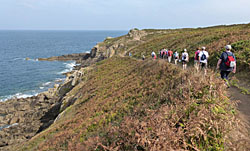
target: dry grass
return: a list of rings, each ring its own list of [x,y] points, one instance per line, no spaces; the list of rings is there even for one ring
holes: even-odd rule
[[[98,63],[94,69],[88,74],[86,83],[80,88],[73,91],[78,91],[75,97],[78,99],[74,105],[67,109],[66,114],[62,119],[47,130],[34,138],[19,150],[212,150],[217,150],[232,149],[236,147],[234,139],[228,139],[227,135],[233,128],[238,132],[239,121],[235,119],[237,112],[234,103],[229,100],[226,96],[222,82],[215,77],[213,73],[204,78],[199,74],[195,74],[191,71],[185,72],[173,65],[162,61],[155,61],[151,60],[141,61],[129,58],[114,57]],[[236,141],[241,141],[236,137]]]

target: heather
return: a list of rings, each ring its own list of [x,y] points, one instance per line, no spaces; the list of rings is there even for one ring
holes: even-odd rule
[[[76,103],[65,110],[63,116],[53,125],[48,129],[35,137],[20,150],[223,150],[237,147],[234,142],[234,139],[226,139],[230,131],[234,129],[238,130],[239,121],[236,119],[237,111],[233,102],[229,100],[225,94],[225,88],[222,83],[212,72],[208,75],[204,77],[200,73],[194,74],[193,70],[187,71],[183,71],[177,66],[161,61],[150,60],[142,61],[129,58],[114,57],[96,64],[89,72],[83,83],[72,90],[75,93],[73,97],[77,99]]]

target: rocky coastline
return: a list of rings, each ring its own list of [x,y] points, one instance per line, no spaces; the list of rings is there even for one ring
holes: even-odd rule
[[[55,84],[54,88],[50,88],[48,91],[41,93],[36,96],[31,97],[27,98],[14,98],[0,103],[0,150],[7,151],[17,147],[26,142],[47,128],[63,115],[67,108],[72,105],[81,94],[72,95],[72,90],[80,84],[84,84],[85,76],[92,68],[91,65],[92,65],[107,58],[109,58],[115,55],[125,55],[127,51],[123,52],[119,52],[119,50],[127,49],[127,45],[134,43],[141,43],[141,37],[145,36],[145,33],[143,31],[135,30],[131,30],[126,36],[119,37],[114,41],[112,40],[116,38],[106,38],[103,42],[99,43],[91,49],[90,53],[85,53],[71,54],[59,56],[55,56],[47,58],[38,58],[39,61],[76,61],[77,65],[72,72],[66,73],[66,80],[61,84]]]
[[[97,54],[96,49],[95,48],[89,53],[85,53],[73,54],[58,56],[47,58],[39,58],[38,61],[67,61],[71,60],[76,61],[77,65],[74,70],[66,74],[66,80],[61,84],[55,84],[54,88],[50,88],[48,91],[41,93],[36,96],[31,97],[27,98],[14,98],[0,103],[0,150],[12,150],[16,146],[27,141],[53,124],[58,115],[64,111],[67,107],[74,103],[74,99],[72,99],[66,95],[69,92],[80,82],[89,66],[95,63],[104,59],[102,55]]]

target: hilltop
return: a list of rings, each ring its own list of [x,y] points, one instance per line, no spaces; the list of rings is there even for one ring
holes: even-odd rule
[[[242,25],[219,26],[203,28],[198,28],[194,29],[190,28],[184,29],[176,29],[162,30],[148,29],[140,30],[136,29],[132,29],[127,35],[116,38],[111,39],[107,39],[103,42],[94,47],[94,50],[107,57],[112,56],[116,54],[122,54],[130,52],[137,58],[141,58],[142,54],[143,54],[149,58],[152,51],[159,52],[159,50],[165,48],[180,52],[182,52],[185,47],[188,51],[193,57],[195,51],[197,47],[205,46],[209,52],[211,56],[211,58],[209,62],[211,66],[215,65],[219,56],[224,49],[224,45],[231,44],[233,47],[233,51],[238,59],[237,62],[241,70],[246,70],[250,69],[250,24],[240,24]]]
[[[89,54],[73,55],[74,60],[81,64],[71,73],[67,73],[67,79],[62,85],[58,85],[49,91],[32,98],[27,101],[25,106],[35,106],[39,110],[32,110],[33,115],[24,115],[26,120],[15,119],[23,122],[10,128],[22,133],[17,136],[13,136],[5,130],[9,138],[14,140],[0,149],[9,150],[135,150],[242,150],[247,150],[249,146],[247,127],[240,119],[235,100],[230,100],[223,83],[212,69],[205,78],[201,73],[195,73],[191,67],[188,71],[183,71],[179,67],[161,60],[151,60],[150,55],[152,51],[158,52],[162,48],[176,50],[180,52],[186,47],[191,56],[197,47],[206,46],[211,56],[209,61],[211,68],[215,65],[226,44],[232,44],[238,63],[238,70],[242,71],[240,78],[248,78],[250,59],[250,24],[239,25],[222,26],[192,29],[157,30],[149,29],[142,30],[134,29],[126,35],[115,38],[109,37],[94,47]],[[26,124],[30,126],[29,137],[25,136],[22,132]],[[12,117],[23,110],[14,104],[16,112]],[[68,60],[64,57],[52,57],[47,60],[59,59]],[[12,102],[19,102],[19,100],[11,100],[6,102],[11,107]],[[31,116],[34,121],[33,123],[25,123]],[[147,57],[145,61],[141,60],[142,53]],[[125,57],[130,51],[134,57]],[[40,110],[41,106],[47,109]],[[233,85],[237,85],[237,79]]]

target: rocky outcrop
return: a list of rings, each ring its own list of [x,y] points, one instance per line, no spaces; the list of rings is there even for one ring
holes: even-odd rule
[[[109,37],[104,40],[104,42],[99,43],[92,49],[90,54],[91,58],[93,58],[98,59],[96,58],[102,59],[109,58],[115,55],[124,55],[124,52],[128,52],[130,48],[131,45],[134,45],[139,44],[144,42],[143,39],[148,33],[146,31],[142,30],[135,29],[131,29],[127,35],[121,37],[115,38],[113,38]]]
[[[76,54],[71,54],[59,56],[57,56],[46,58],[38,58],[39,61],[67,61],[74,60],[78,62],[81,62],[81,60],[85,60],[89,58],[90,57],[90,53],[74,53]]]
[[[76,98],[72,97],[72,93],[71,90],[79,84],[84,78],[85,73],[91,68],[82,68],[79,70],[75,70],[68,74],[66,79],[64,83],[60,85],[57,84],[52,88],[47,91],[36,96],[30,97],[31,98],[12,99],[5,102],[0,102],[0,150],[12,150],[13,147],[28,140],[37,134],[41,132],[50,126],[58,116],[60,112],[63,112],[64,110],[75,102]]]
[[[128,36],[134,40],[142,40],[140,39],[146,35],[146,32],[142,30],[135,29],[131,29],[128,34]]]
[[[0,107],[1,105],[0,112],[0,127],[3,127],[0,130],[0,150],[7,150],[11,147],[17,144],[28,140],[37,134],[41,128],[43,124],[48,122],[43,120],[44,117],[46,117],[47,113],[50,112],[54,113],[55,119],[56,115],[55,106],[59,99],[48,96],[44,93],[43,93],[36,96],[24,99],[15,99],[9,100],[5,102],[0,102]],[[52,119],[52,117],[49,118]]]

